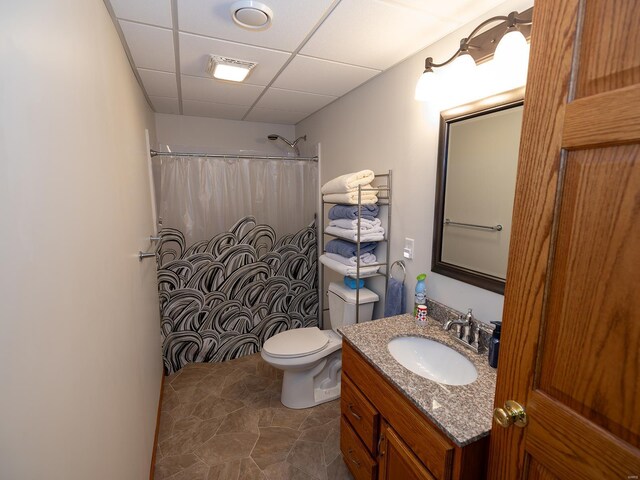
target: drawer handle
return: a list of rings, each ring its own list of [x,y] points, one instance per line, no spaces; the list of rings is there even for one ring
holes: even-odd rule
[[[380,456],[384,456],[385,452],[383,451],[381,451],[381,447],[382,443],[384,440],[384,434],[381,434],[378,441],[377,447],[378,453],[379,451]]]
[[[353,452],[353,451],[350,447],[348,451],[348,452],[350,460],[353,463],[358,467],[356,468],[360,468],[360,462],[352,456]]]
[[[356,413],[355,412],[353,409],[353,405],[354,404],[350,403],[348,405],[349,412],[358,420],[361,420],[362,418],[361,416]]]

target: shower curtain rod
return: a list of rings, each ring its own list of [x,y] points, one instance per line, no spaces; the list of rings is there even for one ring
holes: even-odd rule
[[[193,157],[216,158],[243,159],[252,159],[275,160],[284,160],[307,161],[318,162],[318,156],[310,157],[304,157],[296,156],[298,157],[279,156],[257,155],[247,155],[225,154],[215,154],[193,153],[163,152],[159,152],[154,150],[150,150],[151,157],[162,156],[170,156]]]

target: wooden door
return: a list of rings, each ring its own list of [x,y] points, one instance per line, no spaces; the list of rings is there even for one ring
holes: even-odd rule
[[[384,422],[382,427],[379,457],[379,465],[378,480],[436,480],[417,458],[411,450],[390,426],[388,423]]]
[[[526,407],[528,426],[503,428],[494,423],[491,438],[489,478],[510,480],[523,478],[636,479],[640,476],[640,231],[640,2],[635,0],[536,0],[511,244],[505,299],[503,338],[499,359],[496,408],[512,399]]]

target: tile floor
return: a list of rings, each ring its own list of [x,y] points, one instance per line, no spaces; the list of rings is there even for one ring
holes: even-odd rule
[[[227,362],[214,364],[191,364],[165,379],[155,473],[155,480],[335,480],[352,479],[342,459],[339,448],[339,424],[340,408],[338,400],[305,410],[294,410],[284,407],[279,400],[283,373],[271,367],[263,361],[259,353]]]

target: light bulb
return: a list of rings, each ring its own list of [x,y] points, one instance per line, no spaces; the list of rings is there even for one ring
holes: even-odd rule
[[[463,52],[456,58],[454,60],[449,67],[447,67],[448,72],[447,73],[457,80],[461,80],[466,77],[472,74],[476,67],[475,61],[471,55],[467,52]]]
[[[523,34],[512,26],[507,33],[502,37],[495,50],[494,57],[497,63],[507,63],[518,59],[525,55],[526,56],[528,44]]]
[[[427,101],[430,96],[437,94],[438,80],[437,76],[432,70],[428,69],[422,74],[417,83],[415,91],[415,99],[419,101]]]

